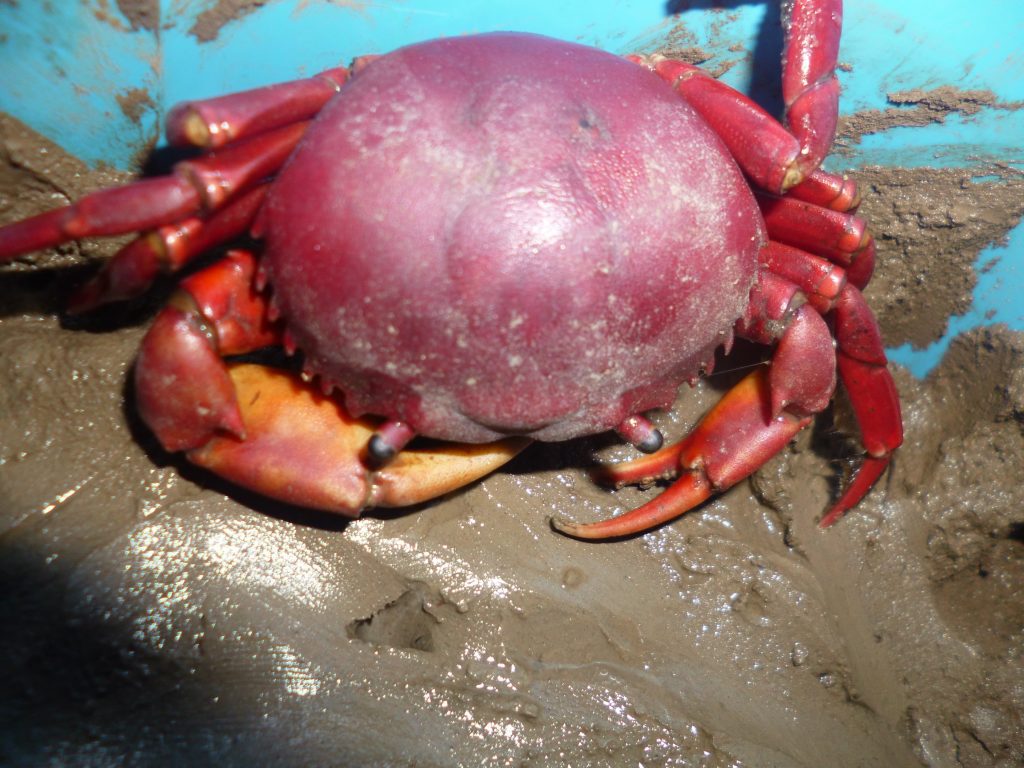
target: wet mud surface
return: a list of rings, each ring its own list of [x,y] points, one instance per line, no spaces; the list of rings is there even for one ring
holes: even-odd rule
[[[606,491],[591,484],[586,466],[631,454],[605,437],[529,449],[506,469],[446,499],[406,512],[369,515],[355,522],[276,505],[228,487],[161,452],[132,416],[128,373],[150,307],[111,311],[89,322],[61,325],[60,297],[111,246],[88,243],[34,256],[0,272],[0,621],[2,761],[103,765],[193,762],[359,765],[1011,766],[1024,760],[1024,488],[1024,336],[994,327],[958,338],[941,366],[924,382],[896,369],[908,435],[890,473],[857,510],[826,533],[816,527],[848,450],[842,404],[752,478],[688,516],[644,536],[607,544],[585,544],[558,536],[545,522],[553,514],[592,520],[634,507],[658,489]],[[861,174],[881,261],[869,294],[890,343],[925,343],[941,334],[947,314],[968,303],[977,252],[1012,227],[1016,197],[950,170],[871,170]],[[0,124],[0,221],[8,221],[108,182],[7,120]],[[728,372],[689,391],[657,421],[671,439],[681,437],[728,383]]]

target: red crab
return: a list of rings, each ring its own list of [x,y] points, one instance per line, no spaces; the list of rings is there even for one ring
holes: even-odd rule
[[[861,294],[873,270],[873,241],[854,211],[858,198],[852,182],[817,170],[834,137],[839,92],[834,72],[842,18],[840,0],[797,0],[791,13],[783,74],[788,130],[742,95],[688,64],[659,57],[619,57],[594,49],[530,35],[494,34],[429,41],[302,80],[176,107],[167,118],[168,141],[207,151],[176,166],[172,174],[89,195],[75,204],[0,228],[0,260],[83,236],[145,230],[72,298],[72,312],[143,293],[160,271],[175,271],[203,252],[247,232],[262,243],[259,256],[239,250],[187,278],[148,331],[135,366],[138,411],[165,448],[270,497],[351,515],[370,505],[408,505],[468,483],[509,459],[531,439],[560,440],[612,429],[649,456],[608,469],[616,484],[682,475],[667,491],[635,512],[588,525],[554,522],[572,536],[594,538],[638,532],[675,517],[747,476],[779,450],[830,401],[839,371],[859,421],[867,456],[844,494],[821,521],[826,526],[859,501],[884,470],[903,436],[899,405],[875,321]],[[745,377],[681,443],[667,447],[642,412],[670,404],[681,382],[695,379],[736,336],[774,347],[770,365]],[[221,359],[269,345],[304,354],[304,376]],[[464,445],[405,451],[416,434]]]

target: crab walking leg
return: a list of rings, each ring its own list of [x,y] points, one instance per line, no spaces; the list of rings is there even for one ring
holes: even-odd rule
[[[902,420],[897,390],[889,371],[880,332],[872,312],[857,287],[849,283],[843,269],[824,259],[780,243],[769,242],[762,250],[760,260],[765,267],[797,285],[821,314],[828,314],[834,320],[839,374],[852,404],[867,454],[841,497],[826,514],[820,523],[823,528],[831,525],[864,497],[888,466],[892,454],[902,442]]]
[[[0,228],[0,262],[11,259],[19,255],[82,237],[110,235],[155,228],[201,213],[219,209],[238,194],[276,172],[292,152],[309,123],[296,123],[279,129],[251,137],[204,156],[179,162],[168,176],[138,181],[121,187],[95,192],[68,206],[43,213]]]
[[[862,290],[869,282],[874,270],[876,249],[874,240],[864,220],[847,212],[833,210],[790,197],[780,197],[754,192],[762,212],[769,237],[773,240],[822,256],[844,267],[847,280]]]
[[[786,112],[786,123],[798,141],[800,148],[798,165],[808,172],[818,167],[829,152],[835,136],[838,117],[839,83],[835,71],[840,43],[842,23],[842,0],[793,0],[787,21],[783,60],[782,89]]]
[[[168,451],[185,450],[188,459],[236,484],[285,502],[352,516],[367,506],[402,506],[430,499],[469,483],[501,466],[528,444],[529,440],[511,439],[486,445],[452,446],[402,452],[386,469],[372,471],[362,459],[377,422],[350,417],[334,399],[319,394],[293,374],[253,365],[226,366],[220,355],[240,353],[284,340],[279,327],[268,320],[269,304],[257,287],[257,268],[254,257],[246,251],[232,251],[221,261],[183,281],[180,290],[158,316],[142,344],[135,369],[135,391],[139,414]]]
[[[641,459],[609,468],[603,474],[614,483],[647,481],[685,473],[662,494],[636,510],[606,521],[581,525],[554,518],[551,525],[570,536],[589,540],[635,534],[669,521],[748,476],[778,452],[829,403],[836,384],[836,363],[831,334],[825,322],[794,285],[766,270],[752,291],[747,313],[737,326],[737,335],[762,343],[776,344],[770,369],[752,372],[724,396],[684,440]]]
[[[859,290],[849,283],[837,298],[833,312],[837,345],[837,361],[840,377],[847,392],[861,432],[861,438],[867,454],[840,498],[820,521],[821,527],[829,527],[863,498],[889,465],[892,454],[903,442],[903,430],[900,403],[894,380],[889,372],[881,336],[873,314]]]
[[[630,60],[651,69],[680,93],[701,115],[723,140],[739,164],[760,188],[779,194],[804,183],[818,168],[830,150],[835,134],[838,117],[839,84],[835,73],[842,25],[842,0],[794,0],[789,15],[783,61],[782,83],[788,129],[748,97],[691,64],[659,57],[628,56]],[[840,211],[855,208],[859,200],[852,182],[835,183],[839,177],[818,176],[817,183],[797,194],[802,199],[810,193],[814,202],[820,203],[827,187],[837,190],[826,205]]]
[[[692,106],[723,141],[736,161],[758,187],[779,194],[804,181],[813,168],[805,168],[801,162],[799,142],[789,131],[750,98],[711,76],[699,67],[677,60],[628,56],[630,60],[651,69],[671,86]]]
[[[245,193],[207,217],[191,217],[177,223],[163,226],[144,234],[124,247],[107,262],[100,271],[73,293],[68,302],[67,311],[71,314],[80,314],[112,302],[135,298],[145,293],[160,274],[169,274],[177,271],[208,250],[242,235],[249,229],[265,197],[268,184],[262,184]]]
[[[181,103],[172,108],[166,119],[166,135],[169,143],[176,146],[194,146],[206,149],[218,148],[242,138],[313,118],[331,98],[339,92],[350,74],[344,67],[322,71],[313,77],[276,84],[199,101]]]
[[[856,182],[848,176],[832,174],[818,168],[808,175],[805,180],[787,190],[787,196],[831,210],[852,213],[857,210],[861,202],[861,196]]]
[[[760,250],[759,257],[760,264],[772,273],[785,279],[799,288],[819,313],[824,316],[834,308],[835,302],[847,284],[847,277],[844,269],[828,260],[782,243],[770,241]]]

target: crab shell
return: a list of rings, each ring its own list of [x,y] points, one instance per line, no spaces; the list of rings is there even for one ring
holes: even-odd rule
[[[511,433],[556,441],[612,428],[634,413],[670,404],[680,383],[699,374],[745,309],[764,238],[762,219],[746,181],[723,145],[697,114],[654,73],[606,52],[529,35],[503,34],[435,41],[403,48],[366,64],[321,113],[273,185],[254,232],[265,239],[264,265],[275,303],[311,370],[342,392],[347,410],[403,420],[419,434],[465,442],[485,442]]]

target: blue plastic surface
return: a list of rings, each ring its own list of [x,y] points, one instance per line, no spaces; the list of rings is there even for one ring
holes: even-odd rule
[[[729,64],[724,80],[769,102],[777,98],[778,8],[774,2],[623,0],[495,0],[419,0],[339,3],[326,0],[274,0],[239,15],[218,29],[205,25],[213,39],[200,41],[197,24],[217,3],[213,0],[162,0],[159,29],[145,29],[122,15],[116,3],[98,1],[0,3],[0,107],[87,161],[128,169],[157,134],[160,118],[173,103],[301,76],[344,63],[361,53],[381,53],[408,43],[439,36],[507,29],[537,32],[623,53],[657,48],[678,25],[668,7],[687,7],[681,16],[689,33],[678,44],[699,47],[715,56],[705,65],[712,69]],[[1024,109],[1006,109],[1003,104],[1024,101],[1024,5],[1017,0],[978,0],[972,3],[937,3],[933,0],[853,0],[847,2],[841,60],[852,66],[841,73],[843,113],[889,108],[886,93],[943,86],[994,91],[1000,104],[925,127],[895,128],[864,137],[844,158],[830,160],[831,170],[843,170],[864,164],[980,168],[993,163],[1024,170]],[[979,256],[979,282],[971,312],[952,320],[948,337],[924,350],[894,349],[891,356],[922,376],[937,363],[953,335],[968,328],[999,321],[1024,331],[1024,228],[1013,230],[1005,247],[990,248]]]

